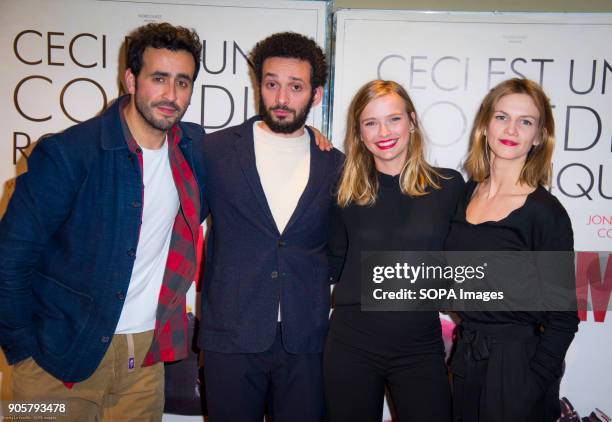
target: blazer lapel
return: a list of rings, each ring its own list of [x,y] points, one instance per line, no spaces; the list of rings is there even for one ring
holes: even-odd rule
[[[329,162],[326,158],[326,154],[330,154],[329,152],[321,151],[316,145],[314,141],[314,136],[309,130],[310,138],[310,165],[308,182],[289,221],[284,229],[283,233],[287,232],[308,208],[312,203],[322,187],[328,185],[324,182],[326,177],[332,177],[331,173],[325,170]]]
[[[256,165],[253,134],[253,129],[254,119],[249,119],[245,124],[240,126],[240,130],[236,132],[237,137],[234,141],[234,145],[236,150],[243,173],[266,218],[275,231],[280,235],[273,217],[262,186]]]

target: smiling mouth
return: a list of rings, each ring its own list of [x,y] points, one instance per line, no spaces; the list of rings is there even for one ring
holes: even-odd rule
[[[504,145],[513,147],[518,145],[518,143],[514,141],[507,139],[501,139],[500,142]]]
[[[392,148],[396,145],[399,140],[398,138],[393,138],[395,139],[387,139],[376,142],[375,144],[377,148],[383,150],[387,150]]]
[[[170,116],[174,115],[177,111],[177,109],[172,107],[169,107],[159,106],[158,109],[161,113],[165,115]]]
[[[178,112],[179,112],[179,108],[172,102],[161,102],[160,100],[160,102],[152,104],[152,106],[156,107],[159,111],[162,114],[166,116],[172,116]]]

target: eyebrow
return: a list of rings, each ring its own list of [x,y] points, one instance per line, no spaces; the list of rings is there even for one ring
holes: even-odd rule
[[[268,77],[277,78],[278,78],[278,75],[274,73],[269,72],[264,75],[264,78]],[[299,81],[305,83],[305,81],[301,78],[290,76],[289,79],[293,81]]]
[[[539,119],[535,116],[531,115],[520,115],[519,117],[523,118],[528,117],[526,118],[531,118],[535,120]],[[510,114],[502,110],[494,110],[494,113],[502,113],[506,115],[508,115]]]
[[[397,112],[395,113],[391,113],[382,117],[386,118],[398,116],[402,116],[404,114],[401,112]],[[360,121],[375,120],[377,120],[377,117],[363,117],[365,118],[361,118]]]
[[[151,76],[169,77],[172,75],[168,72],[158,71],[156,71],[152,73]],[[179,73],[175,76],[178,78],[181,79],[185,79],[189,81],[193,80],[192,79],[191,76],[188,75],[183,73]]]

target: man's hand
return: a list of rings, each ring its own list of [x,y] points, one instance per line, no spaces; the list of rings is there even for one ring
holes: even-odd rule
[[[331,141],[326,138],[319,130],[311,126],[308,127],[314,132],[316,145],[320,148],[321,151],[329,151],[333,149],[333,145]]]

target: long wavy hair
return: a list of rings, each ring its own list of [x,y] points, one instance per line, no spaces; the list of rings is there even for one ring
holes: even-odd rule
[[[539,132],[537,136],[538,144],[534,144],[527,156],[519,177],[519,182],[534,187],[541,185],[549,186],[552,178],[552,157],[555,141],[555,126],[550,101],[542,89],[536,82],[526,79],[515,78],[501,82],[488,93],[484,99],[475,118],[470,137],[470,147],[464,167],[470,178],[478,182],[486,180],[490,174],[490,158],[491,152],[487,141],[486,130],[494,114],[496,105],[502,97],[512,94],[526,94],[532,99],[539,112],[538,127]]]
[[[360,205],[373,205],[376,201],[379,185],[373,155],[365,146],[361,138],[360,118],[364,109],[371,101],[387,95],[397,95],[404,101],[406,112],[414,128],[409,140],[407,157],[400,174],[399,181],[401,190],[404,194],[412,196],[421,196],[427,194],[430,188],[440,189],[439,178],[441,177],[424,159],[424,140],[418,121],[414,105],[405,89],[398,82],[381,80],[373,80],[361,87],[354,97],[349,108],[344,142],[346,154],[346,158],[337,193],[337,202],[341,207],[345,207],[352,203]]]

